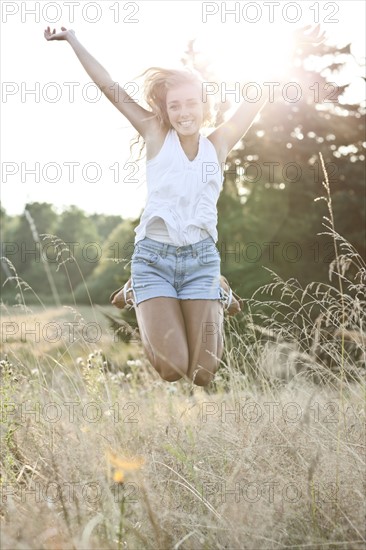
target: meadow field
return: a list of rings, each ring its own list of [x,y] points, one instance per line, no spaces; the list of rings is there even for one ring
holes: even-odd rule
[[[334,342],[332,367],[288,343],[249,338],[249,334],[237,334],[235,346],[227,336],[227,352],[211,388],[196,387],[185,381],[163,382],[145,358],[137,336],[128,344],[117,339],[102,312],[114,314],[112,307],[29,308],[24,305],[2,307],[2,377],[1,514],[2,548],[11,550],[118,549],[265,549],[292,548],[365,549],[365,388],[360,361],[356,371],[344,339],[341,354]],[[236,319],[227,318],[227,335],[236,333]]]

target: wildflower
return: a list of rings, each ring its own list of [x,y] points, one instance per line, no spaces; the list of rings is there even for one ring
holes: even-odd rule
[[[116,454],[111,451],[107,451],[107,460],[114,468],[113,480],[117,483],[123,483],[124,481],[126,472],[137,470],[139,470],[144,463],[144,458],[140,457],[130,460],[120,459]]]

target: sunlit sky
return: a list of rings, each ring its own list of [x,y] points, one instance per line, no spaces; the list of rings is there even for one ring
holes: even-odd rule
[[[320,22],[327,35],[327,42],[342,47],[351,41],[354,58],[363,60],[365,39],[365,4],[362,0],[330,2],[298,1],[284,15],[283,8],[287,1],[274,8],[274,22],[269,23],[269,7],[261,0],[245,12],[246,2],[226,2],[227,10],[240,4],[237,16],[227,14],[225,22],[221,2],[178,1],[94,2],[79,1],[74,3],[74,20],[70,22],[70,11],[65,2],[33,2],[2,2],[1,49],[1,70],[2,90],[1,119],[2,205],[10,215],[20,214],[27,202],[50,202],[60,211],[73,203],[89,213],[119,214],[125,218],[134,218],[140,214],[145,202],[146,190],[143,169],[132,175],[127,163],[129,159],[129,141],[136,133],[127,120],[104,96],[94,101],[95,88],[89,87],[90,79],[68,43],[58,41],[46,42],[43,32],[48,25],[59,30],[61,26],[74,29],[79,40],[120,85],[124,85],[150,66],[178,67],[189,40],[197,37],[197,47],[204,53],[221,82],[233,83],[271,77],[281,72],[283,39],[295,28],[314,22],[314,5],[318,6]],[[363,100],[364,90],[362,71],[354,61],[343,74],[337,75],[336,84],[352,81],[348,102]],[[40,6],[39,18],[23,11],[36,5]],[[38,162],[40,170],[40,180],[36,183],[34,174],[25,171],[35,169]],[[77,83],[74,100],[69,99],[70,85],[64,83]],[[39,86],[40,98],[24,94],[25,90],[33,90]],[[74,182],[70,181],[70,163],[75,163]],[[48,163],[57,163],[60,169],[51,168],[47,170]],[[98,163],[98,173],[89,163]],[[56,88],[61,97],[54,102]],[[60,20],[55,23],[48,21],[58,16]],[[49,7],[47,12],[41,12],[46,3]],[[295,23],[287,22],[297,17],[299,21]],[[58,84],[50,88],[50,82]]]

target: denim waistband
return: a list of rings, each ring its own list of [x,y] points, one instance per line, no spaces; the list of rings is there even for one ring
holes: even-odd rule
[[[191,254],[196,255],[198,251],[204,251],[207,246],[211,245],[215,245],[214,239],[210,236],[195,243],[187,245],[179,246],[161,242],[145,237],[137,242],[136,245],[140,244],[154,250],[157,253],[164,257],[168,254]]]

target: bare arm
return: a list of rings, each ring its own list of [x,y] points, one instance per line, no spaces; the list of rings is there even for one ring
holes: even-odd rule
[[[269,100],[269,94],[263,93],[259,101],[251,102],[243,101],[231,117],[212,132],[209,137],[215,147],[219,157],[223,162],[229,153],[233,148],[245,135],[252,125],[256,117],[268,102]]]
[[[129,121],[134,127],[143,137],[150,132],[156,123],[151,112],[142,107],[128,95],[122,87],[116,82],[112,78],[105,68],[96,60],[78,40],[73,30],[68,30],[64,27],[61,27],[62,31],[56,34],[55,28],[52,34],[49,26],[44,33],[46,40],[65,40],[70,44],[79,60],[90,77],[100,89],[103,93],[113,104]]]

